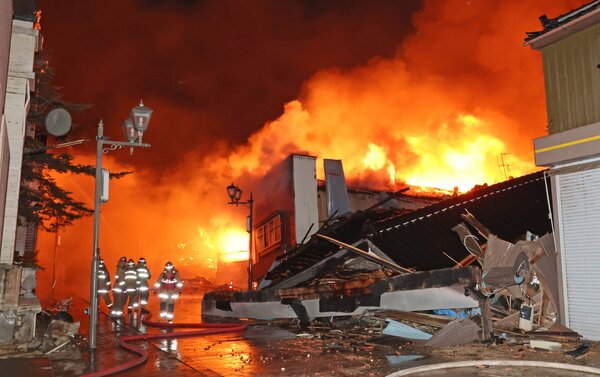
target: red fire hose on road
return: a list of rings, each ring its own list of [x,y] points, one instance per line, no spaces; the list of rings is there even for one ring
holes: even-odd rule
[[[129,343],[135,341],[157,339],[165,339],[206,335],[223,333],[240,332],[246,329],[246,324],[200,323],[170,323],[152,322],[148,320],[152,315],[149,311],[143,310],[142,314],[148,314],[141,322],[148,327],[169,328],[200,328],[201,330],[168,333],[146,334],[120,337],[119,345],[123,348],[140,355],[138,358],[114,367],[84,375],[81,377],[95,377],[106,376],[135,367],[146,362],[148,357],[147,351],[140,347]]]

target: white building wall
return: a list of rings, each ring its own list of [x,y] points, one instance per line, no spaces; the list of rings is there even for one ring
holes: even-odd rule
[[[317,194],[316,163],[316,157],[293,155],[293,177],[294,199],[295,234],[297,244],[306,236],[306,240],[319,229],[319,224]]]
[[[6,118],[3,113],[0,117],[0,246],[2,240],[6,201],[6,196],[8,183],[10,156],[10,151]]]
[[[8,68],[9,53],[12,25],[12,16],[13,12],[12,7],[12,1],[0,1],[0,115],[4,113],[4,100],[6,89],[6,84]]]
[[[14,257],[19,190],[21,174],[22,158],[26,121],[29,105],[30,91],[33,87],[34,77],[33,67],[34,57],[38,44],[38,30],[33,29],[33,23],[19,20],[13,20],[8,69],[7,87],[4,108],[6,120],[10,156],[8,178],[6,192],[6,205],[4,213],[4,221],[2,233],[2,241],[0,249],[0,264],[12,264]]]
[[[8,71],[10,46],[12,27],[12,16],[13,12],[12,1],[0,1],[0,230],[3,228],[5,208],[7,182],[8,178],[8,166],[10,158],[10,153],[6,120],[4,113],[5,96],[6,92]],[[0,244],[2,237],[2,232],[0,232]]]

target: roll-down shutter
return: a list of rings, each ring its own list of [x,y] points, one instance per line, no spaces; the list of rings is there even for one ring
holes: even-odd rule
[[[557,191],[559,210],[558,214],[561,244],[561,254],[565,311],[565,324],[588,339],[593,340],[600,340],[600,297],[598,293],[600,286],[600,169],[593,169],[584,171],[557,175]]]

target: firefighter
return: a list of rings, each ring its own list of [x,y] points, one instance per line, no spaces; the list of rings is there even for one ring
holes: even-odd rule
[[[127,261],[126,268],[124,274],[124,289],[125,295],[124,303],[127,302],[127,306],[128,310],[135,310],[138,308],[137,297],[138,292],[137,285],[137,274],[135,262],[132,258]]]
[[[124,256],[119,259],[117,265],[115,275],[115,279],[113,287],[113,297],[114,301],[113,306],[111,312],[111,316],[116,317],[122,317],[126,298],[124,288],[125,283],[124,276],[127,260],[125,256]]]
[[[177,269],[176,270],[171,262],[166,262],[164,269],[159,276],[154,286],[153,292],[155,295],[158,291],[158,295],[160,302],[160,319],[165,319],[169,322],[172,322],[175,302],[181,293],[183,283],[179,276]]]
[[[151,277],[150,272],[146,264],[145,258],[141,257],[138,261],[136,266],[137,274],[137,285],[138,289],[139,305],[141,309],[144,309],[148,302],[149,294],[149,286],[148,281]]]
[[[111,287],[111,282],[109,273],[102,258],[100,258],[99,262],[97,278],[97,290],[98,296],[103,298],[108,308],[111,308],[113,304],[109,294]]]

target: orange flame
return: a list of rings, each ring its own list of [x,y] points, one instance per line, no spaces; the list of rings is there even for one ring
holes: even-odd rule
[[[204,258],[208,257],[207,262],[215,271],[218,267],[218,264],[224,262],[232,262],[248,260],[248,249],[249,237],[247,232],[241,228],[232,225],[228,227],[213,226],[208,232],[204,227],[198,227],[198,237],[193,244],[193,252],[198,254],[197,258]],[[180,249],[185,249],[186,244],[182,242],[177,244]]]
[[[218,235],[220,247],[222,251],[221,260],[225,262],[231,262],[248,260],[248,242],[249,244],[248,233],[242,229],[229,229]]]
[[[545,133],[543,81],[539,55],[522,46],[523,31],[539,29],[537,18],[541,13],[558,14],[572,8],[569,4],[550,2],[425,1],[423,9],[412,18],[416,33],[399,44],[395,57],[377,57],[353,69],[332,69],[319,72],[305,83],[301,98],[285,104],[282,115],[266,124],[235,150],[222,150],[199,161],[193,155],[157,187],[156,182],[140,174],[115,182],[111,200],[103,209],[101,248],[110,266],[124,252],[156,258],[154,270],[172,253],[194,258],[200,266],[193,273],[201,274],[216,265],[217,260],[247,260],[248,235],[242,228],[245,214],[239,207],[227,206],[225,188],[233,180],[247,190],[274,165],[291,153],[303,153],[317,156],[317,176],[322,179],[322,158],[342,159],[349,184],[388,189],[405,184],[465,191],[477,184],[490,184],[535,170],[530,139]],[[68,250],[70,255],[80,255],[81,244],[91,245],[91,219],[86,219],[65,232],[59,252]],[[69,178],[67,188],[91,204],[93,187],[89,179],[79,187],[81,181]],[[82,266],[89,266],[88,257],[78,261],[64,260],[67,271],[80,271]],[[105,164],[116,170],[133,170],[107,157]],[[52,251],[53,237],[47,237],[43,249]],[[256,204],[269,197],[254,190]],[[77,283],[84,287],[89,276],[86,271]],[[164,103],[159,108],[180,111]],[[139,192],[149,193],[149,199],[139,197]]]

